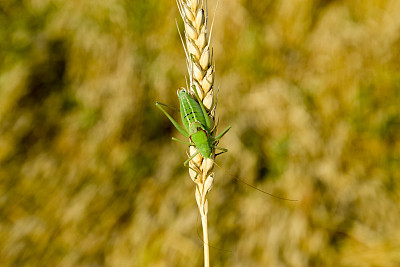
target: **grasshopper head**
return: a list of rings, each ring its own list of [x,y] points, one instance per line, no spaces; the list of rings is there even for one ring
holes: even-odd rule
[[[177,92],[178,97],[181,96],[185,95],[186,93],[187,95],[187,92],[185,88],[182,87],[178,89]]]

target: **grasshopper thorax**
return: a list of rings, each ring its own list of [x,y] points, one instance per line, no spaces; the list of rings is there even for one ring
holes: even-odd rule
[[[195,144],[196,147],[200,153],[203,157],[208,158],[211,156],[212,150],[210,142],[209,134],[201,123],[196,121],[196,122],[191,123],[189,129],[189,137],[191,142]]]
[[[201,155],[205,158],[210,158],[212,153],[212,149],[210,145],[208,140],[206,131],[205,130],[201,130],[197,132],[192,134],[190,137],[191,143],[192,141],[195,145],[195,146]]]

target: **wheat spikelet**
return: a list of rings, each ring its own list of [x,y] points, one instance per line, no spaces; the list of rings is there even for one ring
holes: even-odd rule
[[[210,118],[212,131],[210,135],[214,136],[216,130],[214,126],[215,108],[215,104],[213,107],[214,97],[214,67],[212,61],[212,55],[210,45],[210,37],[207,30],[207,2],[196,0],[177,0],[179,11],[184,23],[184,45],[186,56],[186,62],[189,75],[190,85],[190,90],[195,90],[206,108]],[[195,194],[196,200],[202,220],[204,245],[205,266],[209,266],[208,251],[207,217],[208,209],[207,193],[211,190],[214,179],[214,174],[213,170],[214,166],[213,160],[215,156],[214,150],[210,159],[203,158],[200,153],[189,163],[190,167],[197,170],[198,174],[196,178],[196,172],[189,168],[189,173],[191,178],[196,184],[196,189]],[[197,151],[195,147],[190,147],[189,155],[194,155]]]

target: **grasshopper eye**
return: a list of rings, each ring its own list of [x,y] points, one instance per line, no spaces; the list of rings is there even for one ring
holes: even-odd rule
[[[180,95],[188,92],[186,90],[185,88],[180,88],[179,90],[178,88],[177,94]]]

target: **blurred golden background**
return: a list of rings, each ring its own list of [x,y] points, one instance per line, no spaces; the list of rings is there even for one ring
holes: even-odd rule
[[[186,147],[170,140],[174,136],[183,139],[167,119],[154,105],[155,101],[177,106],[176,88],[185,85],[186,70],[183,50],[175,24],[175,18],[182,27],[175,1],[139,0],[82,1],[50,0],[0,1],[0,266],[202,266],[201,226],[194,197],[194,185],[183,165]],[[219,143],[230,151],[218,157],[216,162],[234,175],[268,192],[299,201],[291,202],[274,199],[238,182],[217,169],[214,187],[209,195],[209,224],[212,266],[400,266],[400,190],[400,0],[332,1],[326,0],[236,1],[220,0],[215,19],[212,40],[216,70],[216,88],[220,88],[217,113],[222,129],[231,124],[233,129]],[[210,22],[214,16],[216,1],[209,1]],[[170,110],[178,120],[178,112]]]

